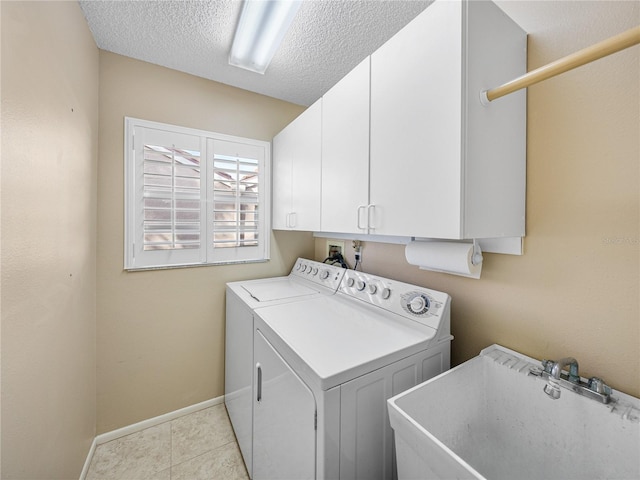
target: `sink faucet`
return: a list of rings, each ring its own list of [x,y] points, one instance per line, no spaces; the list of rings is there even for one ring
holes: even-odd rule
[[[561,387],[565,388],[576,393],[601,402],[607,404],[614,400],[612,396],[613,391],[601,378],[595,377],[584,379],[579,376],[577,360],[571,357],[566,357],[557,361],[547,360],[542,360],[542,369],[534,367],[530,369],[529,374],[547,379],[546,383],[543,390],[551,399],[558,399],[561,394]],[[565,367],[569,367],[569,371],[568,375],[561,372]]]
[[[559,399],[561,392],[559,383],[561,371],[566,367],[569,366],[569,382],[576,384],[580,384],[580,377],[578,371],[578,363],[576,359],[572,357],[565,357],[556,362],[545,360],[543,363],[544,368],[549,374],[548,381],[544,388],[544,392],[553,399]]]

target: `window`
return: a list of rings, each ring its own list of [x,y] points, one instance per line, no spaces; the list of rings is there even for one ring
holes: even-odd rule
[[[180,266],[263,261],[269,259],[269,164],[270,144],[266,142],[129,118],[125,118],[125,270]]]

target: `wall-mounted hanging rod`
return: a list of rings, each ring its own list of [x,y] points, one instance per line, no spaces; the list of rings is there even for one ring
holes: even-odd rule
[[[481,102],[486,105],[496,99],[578,67],[640,43],[640,25],[622,33],[574,53],[527,73],[522,76],[493,89],[481,92]]]

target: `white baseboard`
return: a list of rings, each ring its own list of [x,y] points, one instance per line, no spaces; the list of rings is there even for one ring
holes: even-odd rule
[[[92,459],[96,448],[96,439],[94,438],[91,445],[84,464],[79,480],[85,480],[86,476],[87,476]]]
[[[105,443],[140,431],[175,419],[222,403],[224,402],[224,396],[220,396],[203,402],[186,407],[124,427],[102,434],[96,436],[91,446],[79,480],[84,480],[87,474],[94,453],[97,446]]]

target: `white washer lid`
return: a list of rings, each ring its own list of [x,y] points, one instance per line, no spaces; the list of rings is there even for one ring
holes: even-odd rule
[[[294,359],[289,358],[289,363],[300,359],[304,364],[291,367],[309,368],[323,390],[333,387],[424,349],[436,335],[436,330],[400,316],[361,302],[336,295],[329,297],[320,297],[305,301],[267,307],[256,311],[264,322],[279,338],[284,349],[294,354]]]
[[[260,302],[265,302],[316,294],[321,291],[303,285],[286,277],[278,281],[270,280],[263,282],[252,282],[242,287],[255,299]]]

